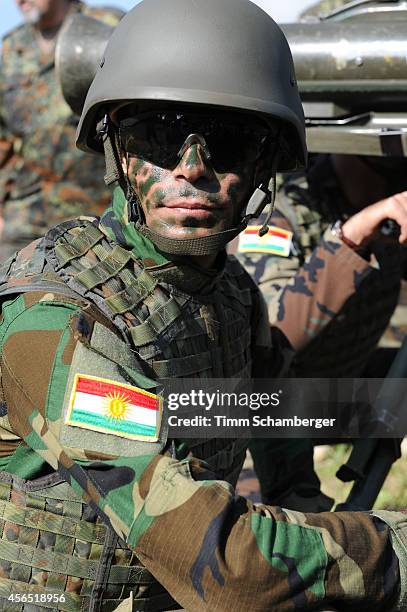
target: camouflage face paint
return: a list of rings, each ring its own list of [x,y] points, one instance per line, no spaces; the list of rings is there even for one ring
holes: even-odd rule
[[[172,170],[159,167],[149,162],[136,157],[130,157],[127,170],[130,181],[139,199],[149,228],[166,237],[183,239],[209,236],[235,226],[241,211],[248,198],[252,184],[253,168],[225,173],[217,173],[212,167],[199,143],[195,143],[186,148],[178,165]]]

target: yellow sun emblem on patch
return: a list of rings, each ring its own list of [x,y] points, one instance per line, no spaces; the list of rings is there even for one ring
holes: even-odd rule
[[[111,392],[106,395],[106,400],[107,404],[105,409],[106,415],[110,419],[118,421],[125,419],[126,414],[129,404],[129,398],[121,392],[115,391],[116,392]]]

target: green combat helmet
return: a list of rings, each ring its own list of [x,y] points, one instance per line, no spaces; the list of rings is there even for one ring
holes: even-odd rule
[[[306,162],[306,150],[303,112],[297,88],[291,52],[284,35],[276,23],[261,9],[247,0],[210,0],[193,4],[188,0],[152,0],[147,3],[141,2],[125,16],[113,33],[87,96],[78,129],[77,144],[82,150],[99,153],[105,152],[107,168],[106,183],[118,181],[124,189],[129,203],[134,198],[123,174],[119,158],[118,137],[107,115],[109,108],[123,101],[162,101],[164,107],[175,103],[207,106],[255,114],[270,123],[279,120],[279,139],[272,165],[270,187],[272,200],[275,189],[275,175],[277,171],[289,171],[302,168]],[[164,251],[177,254],[198,255],[218,252],[247,225],[249,219],[260,214],[265,205],[266,194],[258,187],[251,198],[238,226],[208,237],[182,240],[165,238],[147,228],[139,206],[134,205],[132,213],[138,221],[138,229]],[[183,24],[183,37],[179,36],[179,23]]]

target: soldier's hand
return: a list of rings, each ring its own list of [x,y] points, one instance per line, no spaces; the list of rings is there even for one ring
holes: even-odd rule
[[[382,200],[363,209],[345,222],[342,227],[343,236],[349,241],[359,247],[367,246],[371,241],[380,238],[380,225],[385,219],[390,219],[396,222],[400,227],[400,234],[398,239],[401,244],[407,244],[407,190]]]

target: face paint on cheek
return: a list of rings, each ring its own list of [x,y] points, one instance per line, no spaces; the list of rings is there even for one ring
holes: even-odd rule
[[[145,221],[148,226],[159,233],[168,228],[173,221],[160,218],[159,210],[163,208],[165,198],[175,189],[171,185],[171,173],[167,170],[163,169],[144,160],[133,158],[129,174],[132,185],[140,202],[145,217]]]
[[[242,189],[240,184],[233,183],[228,186],[228,196],[231,202],[231,206],[236,214],[239,212],[240,206],[242,199]]]
[[[249,192],[249,186],[250,182],[244,172],[243,170],[240,174],[235,173],[231,173],[220,175],[218,177],[221,188],[217,198],[223,201],[227,201],[228,219],[233,221],[234,224],[239,218],[242,210],[248,198]]]
[[[144,171],[142,175],[138,181],[138,185],[141,195],[145,198],[150,198],[152,189],[159,183],[162,182],[162,178],[159,174],[156,169],[151,168],[150,171]]]
[[[147,163],[144,161],[140,159],[132,159],[131,162],[128,162],[130,167],[132,175],[136,175],[140,172],[144,172],[147,173],[148,171]]]
[[[129,179],[138,197],[144,210],[146,202],[150,203],[147,208],[151,208],[150,199],[151,201],[152,191],[155,185],[161,181],[161,176],[156,175],[158,169],[148,162],[133,157],[130,164],[128,174]]]

